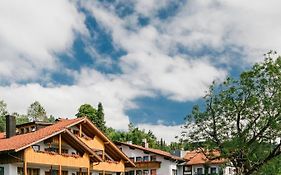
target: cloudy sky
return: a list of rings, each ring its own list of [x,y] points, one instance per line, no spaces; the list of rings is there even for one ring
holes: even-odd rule
[[[227,76],[237,76],[242,71],[248,68],[254,63],[263,60],[263,53],[271,49],[278,51],[281,44],[281,9],[281,0],[275,0],[168,0],[62,0],[0,0],[0,98],[7,103],[9,112],[26,113],[27,107],[37,99],[45,107],[49,115],[72,118],[81,104],[88,103],[96,106],[99,101],[104,105],[107,125],[119,129],[127,129],[128,122],[132,122],[142,128],[150,129],[159,137],[165,138],[168,142],[174,140],[174,136],[179,134],[183,119],[190,111],[194,104],[201,103],[201,98],[212,81],[221,81]]]

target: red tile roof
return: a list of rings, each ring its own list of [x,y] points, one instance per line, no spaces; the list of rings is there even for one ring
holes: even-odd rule
[[[10,138],[5,138],[5,137],[4,133],[0,133],[0,152],[9,151],[16,151],[16,152],[24,149],[27,147],[44,140],[62,132],[67,131],[66,128],[68,128],[84,121],[84,123],[89,124],[92,128],[94,133],[95,131],[102,139],[109,143],[105,145],[112,147],[115,152],[114,153],[122,157],[126,162],[130,166],[135,167],[135,164],[117,147],[88,119],[84,117],[81,118],[71,119],[62,119],[56,123],[54,124],[38,130],[37,131],[19,135],[14,136]]]
[[[115,142],[118,144],[124,145],[134,148],[149,152],[160,155],[166,157],[170,158],[174,160],[183,160],[183,159],[177,156],[175,156],[168,152],[157,149],[150,148],[146,148],[138,145],[126,143],[124,142]]]
[[[77,119],[61,120],[54,124],[50,126],[37,130],[37,131],[19,135],[14,136],[10,138],[4,138],[4,136],[1,132],[0,139],[0,152],[5,151],[18,151],[30,145],[52,136],[53,135],[58,133],[64,131],[64,129],[73,125],[74,124],[78,123],[85,118],[75,118]]]
[[[192,151],[188,151],[185,156],[184,159],[186,160],[186,164],[189,165],[207,164],[220,164],[225,163],[225,160],[220,158],[215,159],[211,160],[207,158],[208,157],[214,157],[214,158],[220,155],[221,154],[217,151],[206,152],[205,154],[200,150],[196,150]],[[206,156],[207,154],[207,157]]]

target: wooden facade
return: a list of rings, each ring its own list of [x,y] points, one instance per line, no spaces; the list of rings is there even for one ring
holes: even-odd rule
[[[120,174],[125,173],[125,165],[135,166],[112,142],[87,119],[85,118],[79,122],[69,126],[58,132],[50,137],[47,137],[22,148],[20,148],[12,154],[18,154],[16,155],[21,158],[17,159],[11,156],[8,160],[6,155],[0,152],[0,168],[2,164],[16,163],[19,162],[20,168],[24,175],[28,175],[28,173],[31,169],[31,167],[51,167],[51,171],[55,167],[54,171],[57,171],[57,174],[61,175],[65,174],[67,168],[69,168],[77,170],[78,174],[88,175],[92,172],[97,172],[103,174],[110,174],[110,172]],[[68,152],[67,148],[75,149],[75,152]],[[38,146],[36,151],[33,146]],[[44,148],[40,148],[40,146],[44,145]]]

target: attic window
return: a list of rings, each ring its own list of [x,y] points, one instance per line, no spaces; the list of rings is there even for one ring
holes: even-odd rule
[[[40,145],[32,145],[33,150],[36,151],[40,151]]]

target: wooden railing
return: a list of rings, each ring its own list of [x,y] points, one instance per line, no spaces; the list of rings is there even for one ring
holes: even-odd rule
[[[83,155],[83,157],[75,155],[75,156],[64,154],[53,153],[47,152],[39,152],[35,151],[30,147],[31,148],[27,148],[24,153],[24,158],[27,163],[43,164],[52,165],[70,166],[75,167],[83,167],[88,168],[90,160],[88,155],[86,154]]]
[[[138,162],[134,162],[136,166],[136,168],[143,168],[156,169],[160,168],[161,164],[161,162],[159,161],[142,161]]]

